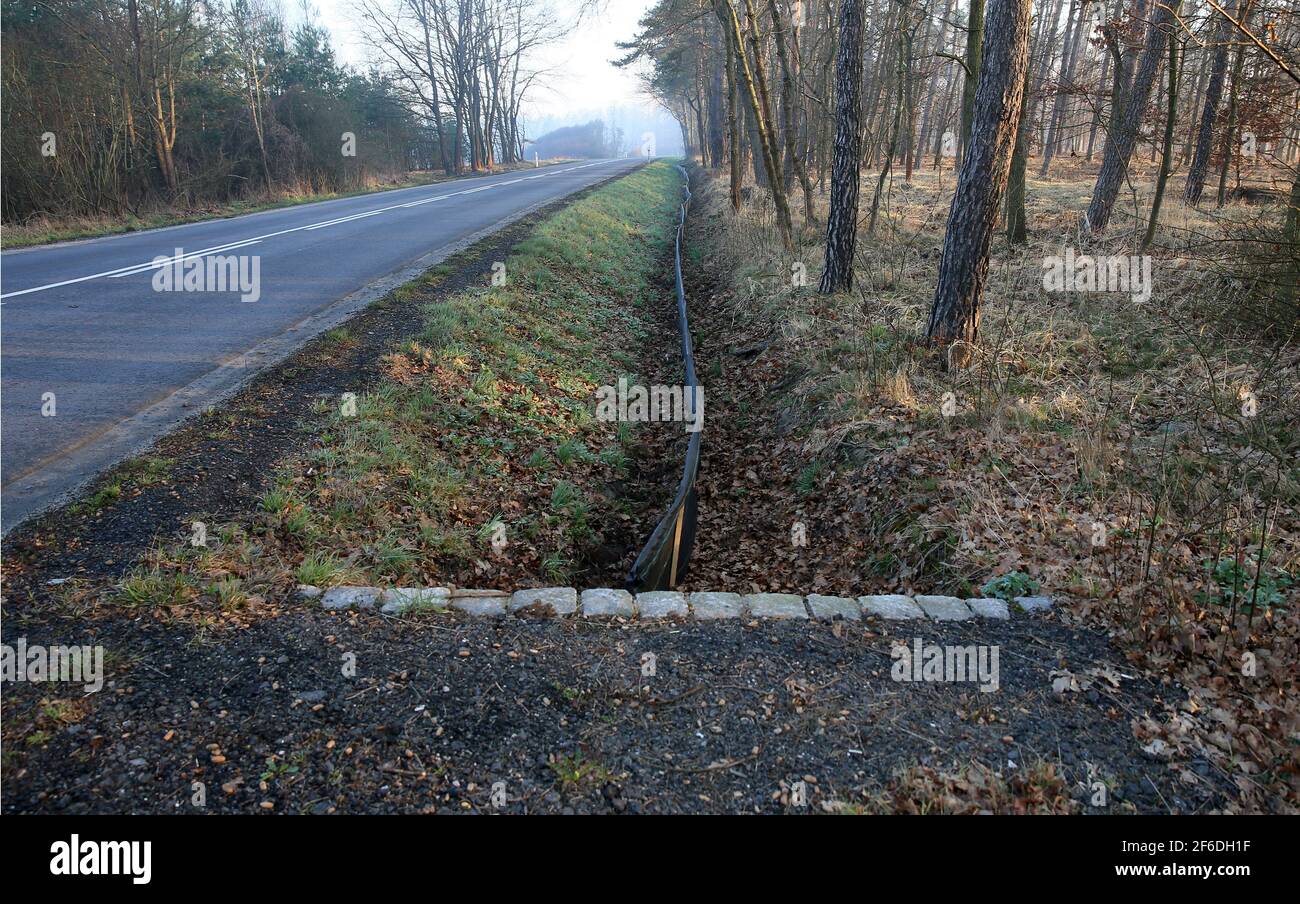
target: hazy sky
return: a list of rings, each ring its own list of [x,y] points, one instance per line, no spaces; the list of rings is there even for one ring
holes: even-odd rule
[[[639,91],[635,74],[615,68],[609,61],[621,55],[614,42],[629,39],[635,34],[637,22],[653,0],[606,0],[602,14],[587,18],[579,28],[572,29],[564,40],[549,49],[539,61],[543,66],[554,67],[555,73],[530,95],[530,112],[536,116],[559,116],[569,111],[603,108],[613,104],[650,103]],[[319,19],[331,32],[336,53],[341,61],[356,66],[365,65],[365,48],[356,35],[352,0],[309,0],[319,11]],[[578,0],[549,0],[561,23],[574,21]],[[296,12],[296,0],[286,2]]]

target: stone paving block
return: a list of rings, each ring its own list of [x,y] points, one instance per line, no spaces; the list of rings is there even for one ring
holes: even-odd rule
[[[848,620],[861,620],[861,607],[855,599],[843,597],[814,594],[810,594],[805,598],[814,618],[820,619],[831,620],[838,616]]]
[[[743,598],[745,610],[754,617],[769,618],[808,618],[807,611],[803,603],[803,599],[800,595],[773,593],[746,594]]]
[[[463,612],[472,616],[487,617],[501,616],[505,614],[509,596],[503,594],[498,596],[456,596],[450,599],[450,607]]]
[[[589,589],[582,592],[580,600],[583,616],[616,616],[631,617],[635,615],[635,600],[632,594],[624,590],[616,589]]]
[[[446,610],[450,600],[450,589],[445,587],[432,587],[428,588],[393,588],[383,591],[380,601],[381,605],[380,611],[384,614],[395,615],[414,609],[427,609]]]
[[[1024,612],[1046,611],[1052,609],[1053,603],[1052,598],[1045,596],[1034,596],[1030,597],[1016,597],[1014,601],[1017,608]]]
[[[689,600],[693,615],[696,619],[707,620],[726,618],[737,618],[742,614],[744,606],[742,598],[739,594],[720,592],[698,592],[690,594]]]
[[[916,604],[932,619],[938,621],[958,621],[967,620],[973,617],[973,613],[963,600],[955,597],[917,595],[915,599]]]
[[[324,609],[331,610],[342,610],[354,608],[361,609],[369,609],[375,606],[379,598],[381,591],[374,587],[335,587],[326,591],[321,597],[321,604]]]
[[[689,611],[685,594],[677,591],[650,591],[637,594],[636,603],[641,618],[688,617]]]
[[[889,620],[907,620],[924,618],[924,614],[911,597],[897,594],[873,595],[860,597],[859,601],[865,613]]]
[[[516,591],[510,598],[509,610],[513,613],[532,607],[548,610],[554,615],[559,616],[571,615],[577,610],[577,589],[570,587],[550,587]]]
[[[1011,616],[1006,602],[997,598],[979,598],[966,600],[967,605],[977,617],[1004,620],[1008,620]]]

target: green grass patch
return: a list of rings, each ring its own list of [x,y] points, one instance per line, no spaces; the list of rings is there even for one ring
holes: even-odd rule
[[[175,460],[157,457],[142,457],[126,461],[115,470],[106,482],[87,498],[77,504],[73,510],[82,514],[92,514],[110,506],[118,501],[125,491],[134,488],[145,488],[166,480]]]
[[[225,609],[296,583],[448,584],[483,586],[485,574],[502,583],[568,579],[579,573],[587,552],[600,544],[601,515],[622,511],[607,492],[629,465],[631,433],[622,425],[595,421],[596,389],[615,382],[642,353],[644,338],[660,330],[663,305],[671,304],[663,270],[680,189],[680,175],[668,162],[657,162],[609,184],[540,223],[507,259],[505,285],[476,287],[439,299],[432,280],[420,277],[398,290],[426,311],[421,334],[395,347],[383,360],[385,379],[355,398],[355,407],[324,398],[314,409],[315,445],[286,463],[247,520],[247,529],[204,560],[185,559],[185,568],[213,570],[197,576],[194,588]],[[146,574],[125,593],[132,606],[176,594]],[[323,338],[331,345],[344,345],[350,337],[342,327]],[[223,568],[241,580],[221,583]]]

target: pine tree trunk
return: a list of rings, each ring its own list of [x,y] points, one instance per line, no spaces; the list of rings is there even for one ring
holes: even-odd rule
[[[754,115],[754,108],[749,104],[744,92],[744,87],[739,78],[737,84],[740,95],[744,101],[743,108],[748,144],[748,155],[750,160],[754,182],[759,187],[769,191],[771,185],[768,175],[768,171],[764,146],[759,134]]]
[[[1058,131],[1062,129],[1068,101],[1067,91],[1072,82],[1075,67],[1080,48],[1080,40],[1083,33],[1083,22],[1086,15],[1086,0],[1079,5],[1077,17],[1073,16],[1074,9],[1067,18],[1067,27],[1064,40],[1065,49],[1048,127],[1040,173],[1040,178],[1046,178],[1058,143]]]
[[[1290,262],[1284,269],[1283,299],[1293,308],[1298,321],[1300,321],[1300,307],[1296,304],[1300,296],[1300,174],[1293,181],[1283,235],[1283,253]]]
[[[900,16],[899,23],[897,66],[897,81],[894,114],[880,172],[874,190],[869,216],[868,233],[874,234],[876,226],[881,196],[892,169],[897,150],[902,121],[905,107],[905,92],[908,64],[912,55],[912,33],[907,30],[908,24],[905,16]]]
[[[708,101],[709,146],[712,169],[720,170],[726,155],[723,113],[723,78],[721,68],[722,56],[718,53],[717,34],[715,31],[710,40],[710,47],[713,64],[709,82]]]
[[[741,205],[741,188],[743,180],[743,149],[741,143],[741,129],[738,119],[737,102],[737,88],[735,83],[734,50],[730,33],[724,29],[726,48],[726,80],[728,133],[729,137],[730,197],[733,212],[739,212]]]
[[[1099,96],[1093,105],[1093,115],[1091,121],[1085,155],[1086,161],[1090,163],[1093,157],[1096,137],[1100,123],[1102,104]],[[1111,58],[1108,54],[1103,56],[1102,66],[1100,76],[1100,85],[1104,86],[1108,77]]]
[[[965,155],[971,136],[974,103],[980,71],[985,22],[985,0],[969,0],[965,82],[963,86],[962,114],[959,152],[964,160]]]
[[[1148,29],[1141,57],[1133,83],[1126,94],[1119,120],[1113,122],[1107,138],[1102,164],[1087,213],[1087,222],[1091,231],[1099,232],[1108,225],[1119,190],[1125,178],[1136,142],[1141,119],[1145,111],[1164,51],[1169,27],[1180,0],[1172,0],[1172,3],[1158,3]]]
[[[858,210],[862,132],[861,102],[865,0],[840,0],[839,40],[836,64],[836,125],[824,270],[819,285],[819,292],[826,294],[852,289]]]
[[[1164,146],[1158,175],[1153,197],[1152,206],[1147,230],[1141,245],[1141,250],[1145,250],[1153,240],[1159,217],[1160,210],[1171,168],[1177,104],[1176,103],[1179,66],[1177,32],[1171,31],[1169,37],[1169,53],[1166,126],[1164,133]]]
[[[1016,140],[1009,175],[1005,220],[1008,242],[1013,245],[1027,243],[1027,219],[1025,206],[1026,194],[1026,173],[1029,153],[1029,135],[1032,128],[1030,85],[1030,67],[1027,66],[1022,90],[1021,117],[1016,134]]]
[[[1220,167],[1217,197],[1217,207],[1223,207],[1226,201],[1226,192],[1227,176],[1234,154],[1238,125],[1238,100],[1245,56],[1245,46],[1239,46],[1236,51],[1234,60],[1227,113],[1227,122],[1222,141],[1222,159]],[[1250,9],[1246,9],[1241,20],[1245,25]]]
[[[904,117],[906,125],[906,141],[902,149],[902,158],[905,169],[905,181],[910,184],[912,175],[911,158],[917,123],[917,113],[914,86],[914,78],[912,66],[908,65],[902,75],[904,86]],[[928,19],[928,6],[922,12],[922,16],[910,32],[907,43],[909,58],[915,53],[914,44],[917,28]],[[928,51],[923,42],[922,59],[928,56]]]
[[[989,266],[989,248],[998,217],[1001,197],[1006,185],[1018,129],[1027,66],[1031,0],[989,0],[986,35],[982,50],[981,74],[973,106],[970,144],[962,166],[946,230],[943,253],[926,337],[944,345],[958,341],[973,343],[978,337],[981,297]]]
[[[1201,54],[1195,85],[1188,96],[1189,102],[1187,109],[1193,113],[1203,107],[1213,54]],[[1187,127],[1179,157],[1179,165],[1187,165],[1191,162],[1199,131],[1199,122],[1193,114]],[[1186,69],[1187,55],[1185,50],[1183,64]]]

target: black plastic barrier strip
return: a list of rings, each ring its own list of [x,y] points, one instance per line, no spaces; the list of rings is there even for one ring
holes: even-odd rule
[[[633,565],[626,582],[627,589],[637,592],[671,589],[681,581],[689,566],[697,525],[697,493],[695,485],[699,462],[702,429],[690,433],[682,479],[672,504],[658,523]],[[695,405],[703,399],[696,390],[698,382],[688,321],[682,270],[682,241],[688,206],[691,199],[688,174],[684,167],[678,166],[685,181],[675,241],[675,272],[679,330],[681,334],[686,383],[683,393],[684,412],[688,422],[702,424],[700,412],[695,412]]]

